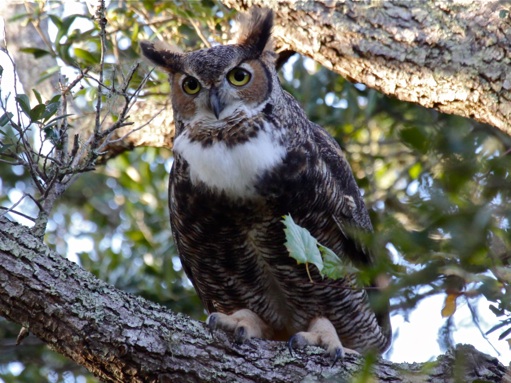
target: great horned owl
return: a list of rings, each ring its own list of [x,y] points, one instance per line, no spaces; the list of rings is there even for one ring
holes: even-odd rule
[[[313,265],[309,266],[310,278],[304,265],[298,265],[286,250],[283,216],[290,214],[299,225],[308,229],[319,242],[333,250],[341,258],[359,265],[369,265],[374,261],[348,233],[353,227],[371,231],[371,222],[350,168],[338,144],[323,128],[309,121],[297,101],[281,88],[275,66],[276,57],[270,42],[273,15],[270,11],[254,9],[242,24],[237,44],[221,45],[188,53],[181,53],[147,42],[141,42],[142,54],[169,73],[176,130],[169,193],[172,231],[184,269],[210,315],[207,320],[210,327],[233,331],[238,342],[254,337],[289,341],[290,350],[309,344],[325,347],[335,360],[343,355],[344,347],[360,352],[371,350],[383,352],[390,344],[391,332],[387,310],[376,313],[369,307],[367,290],[357,285],[353,275],[339,280],[323,279]]]

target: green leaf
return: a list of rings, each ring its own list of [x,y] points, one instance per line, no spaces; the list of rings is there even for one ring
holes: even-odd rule
[[[49,102],[49,104],[51,103],[55,103],[60,101],[61,95],[62,94],[58,94],[54,96],[53,96]]]
[[[27,116],[30,116],[31,109],[30,106],[30,102],[28,96],[25,94],[19,94],[19,95],[15,97],[15,99],[22,110]]]
[[[131,40],[133,41],[137,41],[138,36],[139,32],[139,25],[138,23],[134,23],[133,28],[131,35]]]
[[[42,128],[43,130],[55,126],[58,120],[61,119],[68,118],[66,117],[73,115],[71,114],[65,114],[56,117],[51,120]]]
[[[31,15],[28,13],[22,13],[15,15],[7,20],[10,22],[13,22],[24,19],[25,18],[29,18]]]
[[[53,23],[54,23],[57,28],[61,28],[62,24],[62,22],[60,18],[53,14],[50,14],[49,17]]]
[[[509,328],[502,333],[500,334],[498,339],[501,340],[511,333],[511,327]]]
[[[308,267],[308,264],[314,264],[317,268],[321,276],[333,279],[340,279],[345,277],[349,274],[357,273],[359,271],[352,264],[340,259],[332,250],[318,243],[308,230],[296,224],[290,215],[285,215],[283,221],[285,228],[286,241],[285,245],[291,257],[297,260],[298,264],[304,264]]]
[[[346,276],[348,270],[343,263],[339,257],[330,249],[322,245],[319,245],[319,249],[322,256],[323,261],[324,265],[323,274],[327,277],[335,280],[340,279]]]
[[[415,164],[411,166],[408,172],[411,178],[415,180],[419,177],[422,171],[422,167],[421,163],[417,162]]]
[[[477,289],[484,297],[490,301],[497,301],[500,297],[502,286],[498,281],[493,278],[486,278],[481,285]]]
[[[79,15],[73,14],[62,19],[62,20],[55,40],[58,44],[64,35],[65,36],[68,32],[71,25],[77,17]]]
[[[497,330],[498,329],[508,325],[511,325],[511,321],[510,320],[506,320],[494,326],[485,333],[487,335]]]
[[[312,236],[308,230],[299,226],[295,223],[290,215],[285,215],[283,221],[285,226],[284,233],[285,231],[286,240],[285,245],[291,257],[295,259],[300,264],[306,264],[311,263],[315,265],[321,273],[324,267],[322,258],[318,246],[317,240]]]
[[[91,64],[96,64],[99,60],[96,59],[93,54],[92,54],[88,51],[84,49],[78,48],[74,48],[74,52],[75,56],[85,61],[86,63]]]
[[[37,84],[41,83],[42,82],[48,78],[52,76],[56,73],[59,72],[60,68],[59,66],[53,66],[55,67],[51,67],[43,72],[42,73],[40,78],[38,79]]]
[[[51,55],[51,52],[47,50],[39,48],[31,47],[27,48],[21,48],[20,51],[25,53],[32,54],[36,59],[47,55]]]
[[[0,154],[4,153],[5,152],[10,148],[8,147],[14,146],[11,144],[0,144]]]
[[[46,107],[44,104],[39,104],[30,110],[29,116],[31,120],[32,121],[36,121],[40,118],[42,113],[45,111]]]
[[[0,126],[6,126],[11,120],[13,116],[13,113],[9,112],[5,112],[0,118]]]
[[[60,102],[58,101],[56,102],[51,102],[46,105],[45,106],[44,112],[41,117],[44,120],[46,120],[53,116],[57,111],[60,105]]]
[[[400,130],[399,134],[404,143],[409,145],[421,153],[426,153],[428,149],[428,144],[429,140],[423,130],[417,127],[410,127],[412,128],[407,128]]]
[[[36,89],[32,89],[33,92],[38,102],[41,104],[43,103],[42,98],[40,94]]]
[[[505,310],[500,309],[496,307],[493,305],[489,305],[489,309],[498,317],[505,315]]]

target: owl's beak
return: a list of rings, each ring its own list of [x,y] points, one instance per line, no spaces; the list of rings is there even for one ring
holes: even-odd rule
[[[210,90],[209,100],[211,109],[215,115],[218,120],[220,114],[224,108],[225,105],[221,102],[218,90],[218,88],[214,87],[213,86]]]

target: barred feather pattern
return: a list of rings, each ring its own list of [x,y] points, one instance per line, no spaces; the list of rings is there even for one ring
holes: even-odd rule
[[[236,137],[254,137],[267,126],[271,126],[276,135],[286,146],[287,154],[282,164],[261,175],[257,182],[257,196],[248,198],[231,198],[204,185],[191,183],[189,165],[179,155],[175,158],[170,183],[171,222],[183,265],[208,311],[213,312],[232,313],[242,308],[249,308],[273,328],[275,339],[285,340],[298,331],[304,331],[313,318],[323,315],[332,322],[344,346],[362,352],[370,349],[384,351],[390,343],[390,330],[387,313],[379,317],[370,309],[366,290],[355,285],[355,275],[339,280],[322,279],[314,265],[309,267],[313,282],[310,281],[304,265],[298,265],[289,255],[284,245],[285,239],[281,217],[289,213],[297,223],[306,228],[323,244],[346,259],[356,258],[356,262],[369,264],[371,260],[367,255],[355,248],[338,226],[335,216],[345,224],[371,230],[371,224],[350,169],[337,144],[321,127],[308,121],[296,101],[288,93],[282,92],[285,108],[268,103],[265,112],[255,118],[243,119],[237,116],[220,137],[213,138],[195,127],[184,127],[184,131],[195,132],[194,138],[202,141],[205,148],[218,140],[232,140]],[[253,132],[255,124],[259,127],[256,133],[245,134],[240,132]],[[355,201],[353,207],[347,201]]]
[[[353,229],[372,231],[371,221],[350,168],[338,144],[323,128],[309,121],[296,100],[282,89],[275,68],[275,55],[270,44],[272,13],[254,9],[246,20],[237,44],[223,45],[188,53],[167,49],[150,42],[141,42],[141,49],[146,57],[169,73],[176,130],[173,165],[170,178],[169,197],[172,231],[183,266],[208,312],[232,313],[248,308],[272,328],[274,339],[285,339],[307,329],[312,320],[322,316],[332,323],[344,347],[358,351],[375,350],[382,352],[389,346],[391,335],[388,309],[375,313],[368,303],[368,290],[356,284],[356,276],[350,275],[341,280],[322,279],[317,269],[309,264],[311,280],[304,265],[299,265],[287,253],[282,216],[290,214],[297,224],[309,230],[320,243],[330,248],[343,260],[359,265],[371,265],[375,260],[353,236]],[[370,294],[379,294],[375,288]]]

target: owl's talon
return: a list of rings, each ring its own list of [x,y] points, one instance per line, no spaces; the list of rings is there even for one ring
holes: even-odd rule
[[[302,333],[297,333],[292,336],[287,343],[290,354],[294,357],[294,351],[298,348],[302,348],[308,344],[308,343],[301,334]]]
[[[247,329],[243,326],[240,326],[236,328],[234,335],[235,343],[239,344],[243,344],[247,339],[247,333],[248,333]]]
[[[294,336],[292,336],[287,343],[288,349],[291,356],[294,357],[293,348],[293,341]]]
[[[209,315],[206,321],[206,323],[208,327],[212,337],[214,336],[214,333],[218,326],[218,322],[219,320],[217,315],[214,313]]]
[[[344,351],[345,350],[341,347],[336,347],[332,356],[332,362],[331,367],[332,367],[336,364],[338,360],[343,359],[345,354]]]

